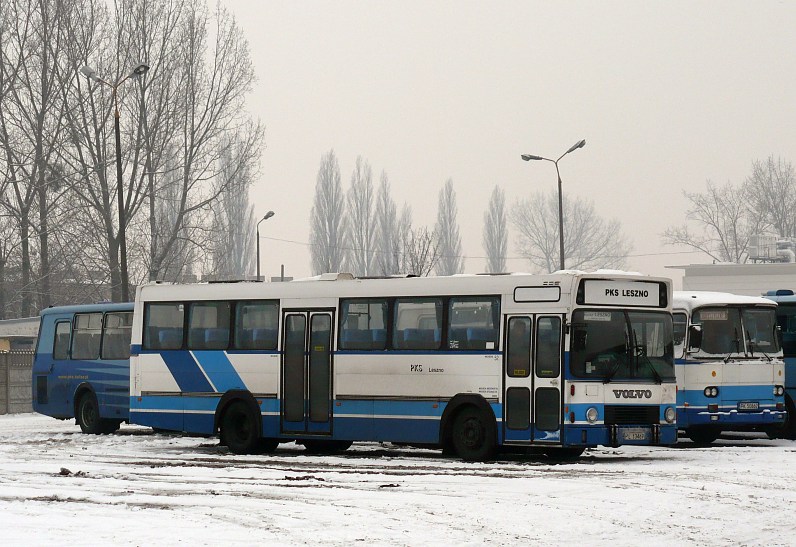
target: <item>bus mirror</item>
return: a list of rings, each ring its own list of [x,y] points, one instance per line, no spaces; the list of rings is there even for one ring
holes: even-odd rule
[[[783,348],[783,338],[782,327],[779,325],[775,325],[775,332],[777,343],[779,348]]]
[[[701,325],[691,325],[689,328],[689,350],[695,351],[700,349],[702,342],[702,330]]]

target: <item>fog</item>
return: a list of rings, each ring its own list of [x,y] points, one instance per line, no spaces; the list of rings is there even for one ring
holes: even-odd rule
[[[358,154],[372,165],[375,184],[382,170],[388,174],[395,202],[412,206],[415,226],[434,226],[438,194],[449,177],[456,191],[466,273],[484,272],[483,215],[494,185],[504,188],[508,205],[537,191],[556,191],[555,167],[547,162],[522,162],[522,152],[556,158],[581,138],[588,144],[560,162],[564,194],[592,199],[600,216],[619,219],[634,245],[627,269],[674,278],[676,287],[683,273],[664,266],[710,262],[708,255],[662,244],[660,234],[670,225],[685,222],[687,203],[682,191],[704,191],[706,181],[740,183],[750,174],[752,161],[778,156],[791,161],[796,139],[796,110],[792,106],[796,61],[791,34],[796,25],[796,4],[777,2],[553,2],[431,2],[370,3],[345,1],[302,3],[226,0],[222,3],[235,14],[248,38],[259,81],[249,101],[250,112],[267,125],[261,173],[250,194],[258,217],[273,209],[276,215],[261,225],[262,273],[277,276],[282,264],[288,276],[309,276],[309,218],[320,157],[334,148],[346,190]],[[508,269],[529,271],[528,263],[517,256],[513,230],[510,234]]]

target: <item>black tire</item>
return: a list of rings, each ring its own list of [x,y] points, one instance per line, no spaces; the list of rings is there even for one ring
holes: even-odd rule
[[[796,406],[790,396],[786,396],[786,404],[787,416],[783,426],[778,433],[778,437],[790,440],[796,440]]]
[[[243,401],[238,400],[231,403],[225,411],[221,419],[220,434],[221,443],[227,446],[232,453],[239,454],[253,454],[262,453],[264,448],[259,429],[257,417]]]
[[[308,439],[300,441],[304,446],[306,452],[314,454],[332,454],[345,451],[352,445],[351,441],[330,440],[312,439]]]
[[[696,428],[690,428],[685,431],[687,436],[696,444],[706,446],[717,440],[720,434],[720,430],[708,427],[700,427]]]
[[[81,396],[78,402],[76,419],[83,433],[88,434],[107,434],[112,433],[119,429],[121,422],[116,420],[101,419],[99,412],[99,407],[96,396],[93,392],[89,391]]]
[[[585,450],[585,448],[577,448],[572,447],[568,448],[559,448],[546,450],[545,453],[548,458],[561,462],[567,462],[576,461],[581,457]]]
[[[497,444],[496,426],[494,417],[489,416],[484,412],[473,406],[468,406],[459,410],[454,419],[452,429],[452,444],[456,453],[465,461],[488,461],[496,454]]]

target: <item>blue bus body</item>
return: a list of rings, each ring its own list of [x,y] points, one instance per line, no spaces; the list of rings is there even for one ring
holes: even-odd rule
[[[120,423],[129,421],[129,356],[133,303],[64,306],[47,308],[40,313],[40,325],[32,371],[32,399],[34,412],[60,419],[74,419],[85,433],[108,433],[117,430]]]
[[[783,433],[786,438],[796,439],[796,388],[796,296],[793,290],[771,290],[762,295],[766,298],[777,302],[777,319],[781,334],[785,365],[785,400],[789,416],[787,424]]]

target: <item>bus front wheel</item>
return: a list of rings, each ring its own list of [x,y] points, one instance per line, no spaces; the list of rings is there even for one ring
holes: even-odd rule
[[[490,419],[484,412],[474,407],[468,406],[458,412],[454,419],[452,430],[452,443],[455,451],[464,461],[488,461],[494,456],[496,449],[496,427],[494,419]]]

